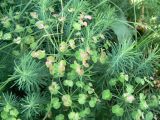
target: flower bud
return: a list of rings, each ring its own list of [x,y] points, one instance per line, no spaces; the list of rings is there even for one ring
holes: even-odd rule
[[[31,17],[35,19],[38,18],[38,14],[35,12],[30,12]]]
[[[67,43],[65,42],[61,42],[60,45],[59,49],[61,53],[62,52],[63,53],[67,51],[68,47]]]
[[[53,95],[57,94],[59,89],[60,89],[59,85],[55,82],[51,82],[53,83],[49,86],[49,92],[50,90],[51,94],[55,94]]]
[[[72,101],[70,95],[67,94],[62,96],[63,105],[67,107],[68,107],[72,105]]]

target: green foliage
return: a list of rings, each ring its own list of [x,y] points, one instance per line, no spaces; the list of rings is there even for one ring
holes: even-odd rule
[[[147,120],[158,119],[160,108],[159,109],[160,101],[159,60],[160,56],[159,47],[159,29],[160,23],[159,16],[160,4],[158,0],[76,0],[9,0],[11,1],[1,0],[0,3],[0,91],[2,94],[0,97],[0,111],[2,120],[34,120],[38,119],[43,120],[89,120],[93,119],[104,120]]]
[[[9,119],[16,120],[19,113],[16,108],[13,107],[8,104],[3,108],[3,112],[2,110],[1,115],[2,120],[8,120]],[[20,120],[19,118],[18,120]]]
[[[124,112],[123,107],[122,109],[119,105],[115,105],[112,107],[112,111],[115,115],[116,113],[116,116],[122,116]]]
[[[137,64],[138,56],[141,54],[139,53],[138,52],[134,50],[135,44],[136,43],[132,42],[133,41],[129,39],[129,40],[127,39],[125,40],[124,40],[117,45],[113,45],[112,48],[112,53],[110,55],[110,60],[109,65],[110,65],[109,69],[111,70],[108,70],[112,72],[111,73],[117,72],[118,73],[123,72],[127,72],[128,70],[132,70],[135,64]]]
[[[112,92],[111,94],[110,90],[104,90],[102,93],[102,99],[107,100],[111,100],[112,96]]]
[[[17,108],[15,107],[18,107],[16,101],[17,103],[16,97],[12,94],[6,93],[4,94],[3,92],[2,97],[0,102],[1,108],[0,106],[1,110],[1,119],[3,120],[7,120],[11,119],[16,120],[14,119],[21,120],[17,118],[19,118],[19,112]]]
[[[34,119],[38,116],[40,116],[40,114],[43,110],[44,111],[45,98],[41,95],[38,93],[28,93],[28,95],[23,98],[22,97],[21,104],[21,111],[24,118],[24,119],[29,120]]]
[[[39,87],[46,84],[46,83],[47,82],[43,81],[43,79],[46,75],[46,71],[44,67],[45,66],[42,66],[40,62],[36,62],[30,55],[25,55],[23,56],[22,56],[18,62],[15,62],[15,69],[14,67],[15,72],[14,73],[11,77],[11,80],[12,78],[15,82],[15,85],[18,85],[19,89],[25,90],[28,91],[32,91],[39,90]]]

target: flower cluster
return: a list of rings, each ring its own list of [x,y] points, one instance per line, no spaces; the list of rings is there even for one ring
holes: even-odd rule
[[[44,120],[88,120],[92,119],[99,120],[159,120],[160,92],[159,67],[160,51],[158,43],[160,36],[160,24],[159,13],[160,9],[159,4],[159,0],[128,0],[123,1],[117,0],[30,0],[26,0],[21,3],[17,0],[0,0],[0,112],[1,114],[0,119],[5,120],[33,120],[37,119]],[[134,15],[129,14],[133,12],[133,7],[136,14],[136,22]]]

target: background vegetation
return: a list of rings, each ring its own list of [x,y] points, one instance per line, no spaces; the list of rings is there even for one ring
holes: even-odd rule
[[[0,105],[1,119],[4,120],[68,120],[160,120],[160,115],[160,64],[159,62],[160,56],[159,42],[160,38],[160,1],[158,0],[1,0],[0,3]]]

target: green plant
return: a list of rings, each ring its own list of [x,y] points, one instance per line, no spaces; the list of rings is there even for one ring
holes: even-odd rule
[[[17,103],[15,102],[17,102],[15,96],[12,94],[7,94],[9,93],[4,94],[3,92],[2,96],[2,100],[1,98],[0,104],[2,109],[1,110],[1,116],[2,120],[6,120],[11,119],[16,120],[14,119],[21,120],[17,118],[19,118],[19,112],[16,107],[17,107]]]
[[[12,120],[34,120],[38,119],[47,120],[88,120],[92,119],[105,120],[157,120],[160,114],[159,103],[160,105],[159,62],[160,55],[159,48],[159,6],[160,4],[158,0],[127,0],[123,1],[119,0],[18,0],[20,1],[12,0],[8,1],[0,0],[0,90],[1,94],[0,104],[1,120]]]
[[[28,93],[28,95],[23,98],[22,97],[21,104],[21,113],[25,119],[30,120],[30,119],[34,119],[38,116],[40,116],[40,114],[43,110],[44,111],[45,98],[43,97],[38,93]]]
[[[46,75],[46,71],[43,65],[42,67],[41,64],[42,63],[34,61],[30,55],[25,55],[20,58],[20,60],[16,63],[15,61],[15,66],[14,70],[15,70],[14,74],[12,75],[10,79],[14,80],[16,86],[17,84],[19,88],[20,89],[25,90],[30,92],[31,91],[39,90],[39,87],[46,84],[46,83],[47,82],[43,81],[43,79]]]

